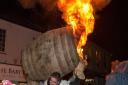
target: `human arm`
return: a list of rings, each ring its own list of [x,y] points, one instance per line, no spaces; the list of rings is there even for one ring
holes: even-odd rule
[[[74,70],[73,73],[72,77],[69,79],[70,85],[75,85],[73,84],[79,85],[76,83],[80,83],[80,81],[85,79],[85,77],[84,73],[83,73],[85,69],[87,66],[88,65],[86,60],[80,60],[80,61]]]

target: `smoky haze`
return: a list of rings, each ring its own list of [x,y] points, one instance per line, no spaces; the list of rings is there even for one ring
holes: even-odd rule
[[[41,8],[44,9],[48,11],[53,11],[57,9],[57,5],[56,4],[58,0],[19,0],[19,1],[21,4],[25,9],[34,8],[37,4],[41,6],[39,7],[43,7]],[[104,8],[112,1],[110,0],[93,0],[91,1],[93,6],[96,11],[102,10]],[[67,0],[69,1],[71,0]]]

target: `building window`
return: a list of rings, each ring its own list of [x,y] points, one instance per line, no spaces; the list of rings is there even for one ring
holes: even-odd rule
[[[0,28],[0,52],[5,52],[5,40],[6,30]]]

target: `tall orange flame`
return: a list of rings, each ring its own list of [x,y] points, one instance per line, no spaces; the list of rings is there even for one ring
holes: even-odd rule
[[[85,46],[87,40],[87,36],[91,33],[93,32],[94,24],[95,20],[93,14],[93,8],[91,4],[91,0],[58,0],[58,7],[63,13],[63,18],[67,23],[73,30],[73,33],[75,37],[79,37],[79,39],[77,43],[76,42],[77,47],[77,51],[81,59],[82,58],[83,60],[83,48],[81,47]],[[80,32],[80,34],[77,33]]]

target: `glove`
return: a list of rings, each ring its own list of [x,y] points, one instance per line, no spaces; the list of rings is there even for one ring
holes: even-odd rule
[[[81,60],[78,64],[74,71],[74,74],[80,79],[84,80],[85,78],[84,71],[88,64],[86,60]]]

